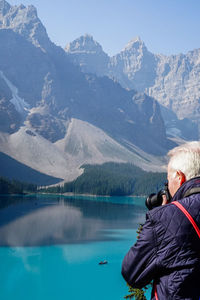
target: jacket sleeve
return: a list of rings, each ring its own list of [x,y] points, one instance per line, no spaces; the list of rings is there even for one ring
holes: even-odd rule
[[[156,274],[156,237],[155,230],[153,225],[153,221],[151,220],[149,215],[147,213],[147,219],[140,234],[139,238],[134,246],[130,248],[129,252],[126,255],[123,261],[122,266],[122,275],[129,285],[135,288],[141,288],[145,286],[151,282],[155,278]]]

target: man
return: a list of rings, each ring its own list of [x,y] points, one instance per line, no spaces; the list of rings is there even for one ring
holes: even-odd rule
[[[187,211],[191,216],[200,230],[200,142],[190,142],[173,149],[167,154],[170,156],[168,167],[168,186],[172,199],[168,204],[153,209],[147,213],[145,223],[136,244],[131,248],[123,260],[122,269],[122,274],[126,281],[134,288],[141,288],[153,281],[152,295],[151,299],[168,300],[173,299],[191,299],[193,300],[200,299],[200,239],[191,223],[186,216],[172,201],[179,202]]]

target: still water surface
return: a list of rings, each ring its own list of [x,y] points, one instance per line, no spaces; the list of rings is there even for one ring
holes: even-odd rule
[[[136,231],[139,224],[145,222],[144,198],[118,197],[69,197],[46,195],[33,195],[22,197],[0,197],[0,257],[1,261],[0,274],[0,299],[5,300],[79,300],[121,300],[127,293],[127,287],[121,275],[121,263],[124,256],[130,247],[136,240]],[[97,264],[102,260],[107,260],[109,264],[103,265]],[[148,290],[147,296],[149,300],[150,295]]]

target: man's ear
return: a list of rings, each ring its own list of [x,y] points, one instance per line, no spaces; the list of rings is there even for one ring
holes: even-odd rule
[[[178,169],[177,174],[179,179],[180,185],[181,186],[186,180],[185,174],[179,170]]]

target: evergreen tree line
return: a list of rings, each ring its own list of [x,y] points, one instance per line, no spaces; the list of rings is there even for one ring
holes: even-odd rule
[[[15,180],[10,180],[6,178],[2,177],[0,177],[0,194],[22,194],[28,192],[36,192],[37,190],[37,185],[29,183],[22,182]]]
[[[78,194],[83,194],[106,195],[114,196],[137,195],[135,196],[143,195],[147,195],[153,192],[156,192],[163,187],[166,180],[166,173],[161,173],[147,172],[137,167],[132,164],[126,163],[106,163],[102,165],[83,165],[82,168],[84,168],[84,173],[75,180],[74,181],[65,183],[63,186],[59,185],[52,187],[47,188],[42,190],[43,192],[58,193],[63,193],[70,192]]]

